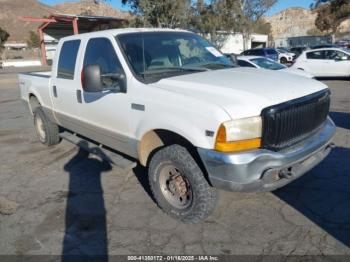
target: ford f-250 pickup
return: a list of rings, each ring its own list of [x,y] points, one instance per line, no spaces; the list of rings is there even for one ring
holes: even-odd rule
[[[159,29],[116,29],[64,37],[59,42],[51,72],[38,72],[19,75],[21,97],[28,106],[34,117],[34,124],[40,141],[48,146],[59,144],[62,130],[103,148],[107,147],[137,159],[140,165],[147,166],[150,186],[158,205],[168,214],[186,223],[196,223],[206,218],[214,210],[218,196],[217,189],[248,192],[271,191],[283,186],[304,174],[326,157],[333,145],[331,141],[335,131],[335,125],[328,116],[330,105],[330,91],[325,85],[318,81],[299,76],[288,75],[266,70],[234,67],[229,60],[211,44],[196,34],[181,30]]]

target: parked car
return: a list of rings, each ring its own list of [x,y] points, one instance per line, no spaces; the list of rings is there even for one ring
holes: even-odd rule
[[[294,74],[302,76],[309,78],[314,78],[312,77],[314,76],[309,73],[302,70],[297,69],[289,67],[288,67],[273,60],[268,58],[255,56],[241,56],[237,57],[237,62],[239,66],[244,67],[249,67],[266,69],[271,70],[277,70],[280,72],[282,72]]]
[[[289,50],[292,52],[296,54],[296,58],[302,54],[302,52],[303,52],[309,48],[305,47],[293,47]]]
[[[316,45],[311,47],[311,49],[315,49],[328,48],[337,48],[341,47],[338,45],[328,44],[325,44],[321,45]]]
[[[341,40],[336,43],[336,45],[340,46],[338,47],[346,48],[350,49],[350,39],[343,39],[345,40]]]
[[[296,54],[289,51],[288,49],[284,48],[276,48],[276,52],[277,51],[279,56],[279,60],[278,61],[283,64],[292,63],[296,57]]]
[[[224,53],[224,54],[228,59],[232,61],[232,63],[234,66],[238,66],[238,64],[237,57],[240,56],[234,53]]]
[[[277,51],[275,49],[271,48],[257,48],[255,49],[250,49],[245,51],[241,53],[241,55],[246,56],[259,56],[266,57],[272,59],[276,61],[279,61],[279,55]]]
[[[302,54],[296,61],[293,66],[295,68],[304,70],[312,74],[317,77],[350,77],[350,49],[334,48],[325,48],[323,49],[319,49],[307,51]]]
[[[281,79],[281,73],[246,68],[232,67],[232,63],[211,44],[196,34],[181,30],[159,29],[115,29],[71,36],[60,39],[51,72],[38,72],[18,74],[21,97],[34,117],[34,124],[39,140],[44,144],[50,146],[58,144],[63,137],[103,157],[109,149],[116,150],[136,159],[141,165],[149,167],[147,173],[151,191],[159,206],[168,214],[185,223],[196,223],[210,215],[216,206],[218,194],[217,189],[248,192],[271,191],[283,186],[298,178],[325,158],[332,148],[331,140],[335,132],[335,125],[329,117],[330,92],[327,86],[318,81],[286,73]]]

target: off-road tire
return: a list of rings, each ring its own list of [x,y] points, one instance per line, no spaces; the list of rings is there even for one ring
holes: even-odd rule
[[[209,185],[201,169],[189,152],[185,147],[175,144],[161,149],[153,155],[149,165],[149,174],[148,174],[151,190],[158,205],[163,211],[172,217],[184,223],[191,224],[197,223],[208,217],[215,209],[218,197],[218,193],[217,190]],[[170,165],[174,165],[187,180],[190,186],[192,194],[192,200],[190,205],[184,209],[177,208],[166,199],[161,189],[160,180],[160,176],[162,169]]]
[[[34,111],[34,126],[36,130],[37,135],[41,143],[46,144],[44,145],[50,146],[58,144],[60,141],[59,133],[59,129],[58,125],[49,120],[48,118],[41,107],[37,107]],[[45,135],[44,137],[41,135],[38,129],[38,125],[37,123],[38,121],[42,121],[42,129]]]

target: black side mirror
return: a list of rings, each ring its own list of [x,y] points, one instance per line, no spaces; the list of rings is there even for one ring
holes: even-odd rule
[[[83,68],[82,77],[82,86],[84,91],[87,92],[101,92],[103,89],[103,84],[101,80],[101,73],[100,66],[98,65],[89,65]]]
[[[101,79],[102,83],[106,86],[104,89],[105,90],[124,93],[126,92],[126,77],[124,73],[106,73],[108,74],[103,74],[101,75]]]

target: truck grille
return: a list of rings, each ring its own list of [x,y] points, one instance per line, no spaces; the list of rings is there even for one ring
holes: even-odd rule
[[[262,111],[263,129],[262,144],[264,148],[270,149],[276,151],[292,145],[300,141],[313,134],[326,121],[330,106],[330,93],[328,90],[319,92],[300,98],[266,108]]]

